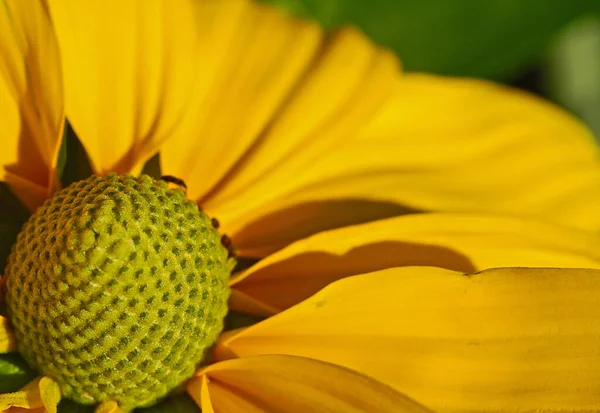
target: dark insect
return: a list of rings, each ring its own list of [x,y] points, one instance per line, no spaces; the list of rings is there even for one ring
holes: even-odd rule
[[[183,180],[179,178],[169,175],[165,175],[160,177],[160,179],[168,183],[172,183],[178,186],[183,188],[186,192],[187,190],[187,186]]]
[[[229,258],[238,256],[237,255],[237,250],[233,244],[231,238],[224,234],[221,238],[221,242],[223,246],[227,249]]]
[[[232,240],[226,235],[222,235],[221,240],[222,245],[228,248],[232,245]]]

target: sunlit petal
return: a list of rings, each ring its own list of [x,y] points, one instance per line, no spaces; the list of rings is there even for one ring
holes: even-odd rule
[[[323,32],[318,24],[294,19],[277,9],[250,0],[199,1],[198,26],[200,41],[197,56],[200,63],[198,75],[193,86],[194,90],[189,115],[183,122],[186,133],[179,134],[161,149],[161,164],[163,172],[183,179],[187,184],[189,197],[196,199],[206,196],[230,171],[233,166],[252,146],[306,71],[321,48]]]
[[[195,55],[197,48],[196,22],[197,4],[191,0],[136,0],[128,1],[110,0],[98,2],[92,1],[65,0],[48,2],[55,27],[63,62],[67,117],[87,150],[94,170],[100,173],[111,171],[122,173],[130,170],[139,171],[144,162],[156,153],[159,147],[167,138],[181,133],[179,123],[183,117],[191,96],[190,87],[198,69]]]
[[[2,145],[0,152],[0,180],[6,181],[23,202],[32,210],[41,204],[50,194],[56,185],[56,167],[63,125],[63,110],[62,87],[58,51],[49,16],[40,1],[26,2],[15,0],[5,0],[0,5],[0,97],[0,123],[2,127],[0,138]]]
[[[236,222],[257,206],[262,205],[288,189],[290,182],[294,182],[298,174],[307,168],[326,153],[337,150],[342,143],[355,137],[358,129],[369,122],[384,102],[395,90],[399,76],[398,61],[390,52],[378,49],[361,34],[352,29],[346,29],[333,36],[283,105],[270,117],[268,128],[262,131],[252,146],[226,178],[217,188],[201,200],[202,206],[210,213],[220,218],[226,232],[237,228]]]
[[[16,341],[13,330],[7,318],[0,316],[0,353],[5,353],[13,351],[16,349]]]
[[[425,413],[429,411],[405,396],[393,390],[387,386],[359,373],[331,364],[306,358],[280,355],[270,355],[227,361],[211,365],[200,372],[201,376],[192,380],[188,386],[188,391],[200,404],[204,410],[207,406],[217,412],[238,413],[263,412],[299,413],[312,412],[356,412]]]
[[[600,320],[600,271],[588,269],[493,269],[469,276],[443,269],[428,267],[403,267],[348,278],[335,282],[301,304],[246,329],[227,335],[216,350],[219,358],[245,357],[263,354],[289,354],[327,361],[359,371],[405,392],[419,402],[437,411],[452,412],[598,411],[600,407]]]
[[[600,237],[593,233],[552,224],[494,215],[439,213],[408,215],[324,232],[296,242],[262,260],[246,271],[232,278],[231,284],[233,291],[230,307],[244,312],[267,315],[274,314],[295,304],[317,292],[329,283],[345,277],[388,268],[415,265],[440,267],[465,272],[473,272],[488,268],[514,266],[600,268]]]
[[[593,137],[581,123],[557,107],[525,93],[482,81],[413,74],[402,76],[396,94],[372,122],[363,125],[357,140],[346,140],[305,168],[300,168],[285,183],[286,194],[271,191],[272,198],[254,209],[245,207],[229,231],[240,248],[254,250],[269,246],[274,228],[297,239],[308,234],[350,223],[348,219],[341,224],[330,217],[356,208],[351,200],[362,200],[361,211],[355,219],[359,222],[390,216],[390,211],[381,205],[396,204],[410,211],[496,212],[530,217],[588,229],[600,227],[600,153]]]

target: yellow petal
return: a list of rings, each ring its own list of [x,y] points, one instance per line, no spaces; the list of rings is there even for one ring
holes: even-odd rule
[[[214,410],[208,387],[208,379],[206,375],[201,375],[200,380],[196,379],[192,379],[189,383],[187,389],[190,395],[202,409],[202,412],[207,413],[214,413]],[[201,387],[198,392],[198,383]]]
[[[13,330],[7,318],[0,316],[0,353],[7,353],[16,350],[16,341]]]
[[[268,128],[262,131],[242,159],[219,186],[200,202],[204,208],[223,222],[225,231],[232,231],[236,226],[236,221],[258,205],[262,205],[288,188],[288,183],[295,180],[297,174],[340,143],[354,137],[358,128],[369,121],[385,101],[393,92],[398,80],[398,62],[392,54],[376,48],[363,35],[352,29],[347,29],[332,37],[286,101],[269,119]]]
[[[180,132],[178,125],[187,107],[191,94],[190,87],[197,69],[195,56],[197,43],[195,15],[198,7],[193,0],[149,0],[86,2],[76,0],[48,1],[63,60],[67,117],[87,150],[94,170],[98,173],[138,171],[146,160],[153,156],[167,138]]]
[[[320,49],[323,33],[316,23],[295,20],[277,9],[248,0],[226,0],[213,2],[209,1],[200,2],[197,25],[199,29],[200,43],[197,57],[200,62],[199,72],[194,84],[193,99],[190,103],[191,110],[182,127],[189,133],[176,135],[161,151],[161,165],[163,173],[173,175],[183,179],[188,187],[188,196],[193,199],[201,198],[218,183],[253,144],[297,83]]]
[[[260,292],[257,294],[250,290],[250,294],[255,294],[258,298],[253,297],[244,291],[246,287],[245,283],[241,282],[245,274],[237,278],[232,280],[232,287],[231,294],[228,303],[230,309],[241,311],[248,314],[271,315],[280,312],[283,306],[277,307],[268,304],[269,298],[264,298]],[[277,290],[277,287],[271,287],[271,283],[278,283],[274,276],[265,282],[258,281],[261,285],[260,291],[270,291]],[[303,296],[304,288],[302,288],[298,291],[295,291],[290,298],[292,305],[300,301],[298,298]],[[309,290],[309,295],[319,290],[320,288],[312,286]]]
[[[361,372],[405,392],[422,404],[441,412],[600,411],[600,307],[597,302],[600,291],[600,271],[587,269],[493,269],[469,276],[443,269],[427,267],[406,267],[386,270],[344,279],[329,286],[303,303],[244,330],[230,334],[220,343],[216,354],[222,358],[234,355],[245,357],[263,354],[289,354],[332,362]]]
[[[56,166],[63,125],[63,111],[62,88],[58,51],[50,20],[41,2],[24,2],[16,0],[4,0],[0,9],[0,108],[0,123],[2,127],[0,138],[2,145],[0,152],[0,180],[7,182],[11,188],[28,207],[33,210],[47,198],[56,184]]]
[[[218,412],[238,413],[263,412],[299,413],[310,412],[357,412],[424,413],[429,411],[405,396],[370,378],[353,371],[331,364],[305,358],[280,355],[268,355],[243,359],[231,360],[211,365],[200,372],[201,377],[194,378],[188,386],[188,392],[197,400],[200,393],[202,409],[205,410],[205,403]],[[209,400],[204,401],[208,394]]]
[[[43,407],[30,409],[18,407],[11,407],[5,410],[1,410],[0,412],[5,413],[47,413],[46,409]]]
[[[111,400],[109,401],[105,401],[101,403],[96,407],[95,412],[96,413],[123,413],[123,410],[121,409],[116,401]]]
[[[57,407],[61,397],[59,386],[55,381],[48,377],[44,376],[36,379],[27,385],[21,390],[17,392],[6,394],[0,394],[0,411],[5,412],[16,412],[20,408],[42,413],[57,413]]]
[[[593,233],[556,225],[507,217],[479,214],[430,213],[409,215],[324,232],[296,242],[260,261],[246,271],[232,278],[230,285],[233,289],[230,305],[233,309],[256,314],[271,315],[287,308],[314,294],[329,283],[345,277],[400,266],[434,266],[465,272],[473,272],[488,268],[516,266],[600,268],[600,237]]]
[[[188,391],[202,409],[202,412],[215,412],[213,405],[217,406],[217,411],[232,413],[238,412],[242,413],[254,413],[263,411],[260,407],[245,398],[243,394],[220,386],[218,382],[212,383],[209,390],[209,378],[203,375],[201,378],[192,380],[188,386]],[[197,397],[199,384],[201,387],[199,391],[200,398]]]
[[[394,203],[410,210],[465,212],[491,212],[532,217],[588,229],[600,229],[600,159],[597,144],[587,129],[578,121],[562,110],[527,94],[483,81],[447,78],[415,74],[401,77],[397,92],[374,120],[360,130],[358,139],[341,143],[306,168],[298,170],[285,184],[286,193],[272,192],[273,198],[252,210],[243,205],[244,216],[239,218],[228,231],[242,250],[268,244],[272,229],[298,236],[332,228],[336,223],[322,204],[352,200],[371,201],[371,207],[365,204],[359,217],[362,221],[390,216],[380,203]],[[288,219],[290,209],[293,213],[293,221]],[[266,234],[261,230],[265,227],[270,231]],[[349,202],[346,209],[355,208]]]

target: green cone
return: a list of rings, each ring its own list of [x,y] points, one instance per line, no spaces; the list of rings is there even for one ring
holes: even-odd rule
[[[218,232],[207,216],[179,190],[169,189],[166,183],[146,176],[137,177],[111,174],[105,177],[94,176],[74,184],[55,195],[33,214],[20,233],[7,264],[6,298],[9,317],[15,328],[20,353],[40,373],[54,378],[60,385],[63,396],[90,405],[105,400],[116,400],[124,410],[153,404],[186,381],[202,361],[222,330],[229,290],[227,282],[233,264]]]

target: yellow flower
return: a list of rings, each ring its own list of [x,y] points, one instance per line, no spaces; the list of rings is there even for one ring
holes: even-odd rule
[[[573,118],[530,96],[483,82],[400,74],[396,59],[350,28],[328,37],[317,26],[247,0],[105,1],[101,2],[1,0],[0,9],[0,165],[0,176],[32,211],[59,188],[57,161],[66,116],[86,150],[95,174],[138,172],[158,152],[162,171],[186,181],[189,197],[220,221],[243,256],[261,260],[231,278],[230,309],[266,317],[263,322],[222,333],[210,364],[201,367],[186,388],[204,412],[313,411],[350,412],[449,412],[599,411],[600,270],[586,269],[489,268],[504,267],[600,268],[600,237],[582,230],[600,228],[600,168],[593,138]],[[40,377],[18,392],[0,395],[1,411],[56,411],[61,391],[52,377]],[[17,347],[8,319],[1,317],[0,351],[13,351]],[[97,412],[119,412],[115,401],[104,401]],[[408,211],[433,212],[394,217]]]

